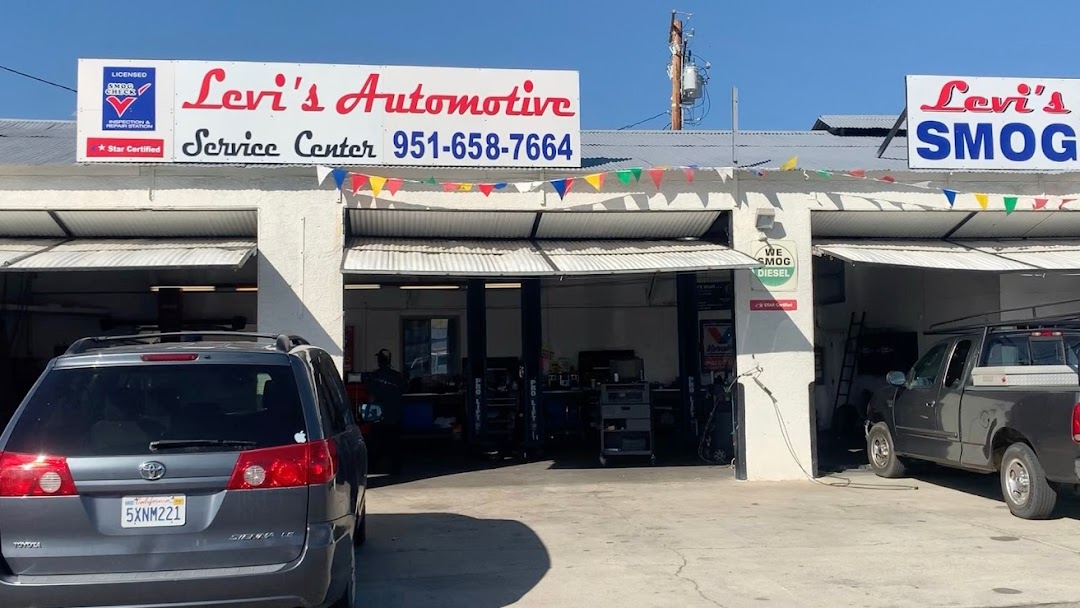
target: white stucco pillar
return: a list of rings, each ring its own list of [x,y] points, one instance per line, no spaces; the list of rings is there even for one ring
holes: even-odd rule
[[[813,474],[812,438],[815,424],[812,414],[811,390],[814,379],[812,271],[810,213],[805,204],[792,203],[787,210],[780,207],[782,199],[772,195],[748,193],[733,214],[733,239],[735,248],[754,257],[774,254],[773,263],[765,267],[766,277],[759,279],[755,271],[741,270],[735,272],[737,368],[744,395],[744,438],[747,480],[797,480]],[[757,208],[775,211],[775,227],[764,233],[758,232],[755,222]],[[785,257],[792,257],[790,268],[784,268]]]
[[[343,237],[343,211],[337,192],[321,190],[282,193],[280,197],[268,193],[274,200],[265,201],[260,205],[258,227],[258,331],[301,335],[311,343],[328,351],[333,357],[338,368],[342,370],[343,340],[343,278],[341,272]]]

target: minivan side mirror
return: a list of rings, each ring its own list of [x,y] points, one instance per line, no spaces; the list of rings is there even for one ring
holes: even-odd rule
[[[362,422],[369,423],[379,423],[383,418],[383,412],[381,406],[377,404],[365,403],[361,405],[361,414]]]
[[[886,378],[888,383],[891,385],[899,387],[905,386],[907,381],[906,376],[903,372],[893,371],[888,373]]]

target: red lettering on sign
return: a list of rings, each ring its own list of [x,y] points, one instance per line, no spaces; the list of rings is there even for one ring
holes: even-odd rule
[[[222,68],[213,68],[205,73],[202,79],[197,100],[193,102],[187,101],[182,103],[182,109],[237,110],[247,111],[259,109],[264,100],[269,100],[270,108],[274,111],[283,111],[287,109],[282,103],[282,92],[278,90],[260,90],[262,91],[228,89],[217,95],[212,96],[217,102],[210,101],[212,97],[211,90],[214,82],[223,83],[226,78],[226,71]],[[284,74],[276,74],[275,79],[275,85],[280,88],[284,86],[286,80]]]
[[[562,117],[576,116],[571,99],[563,97],[530,96],[536,85],[530,80],[524,81],[520,87],[516,85],[507,95],[425,94],[421,82],[410,93],[398,93],[379,91],[380,74],[373,73],[368,75],[358,92],[343,95],[336,103],[337,112],[344,115],[357,111],[368,113],[375,111],[377,102],[381,105],[381,110],[390,114],[400,113],[409,114],[491,116],[499,115],[512,116],[544,116],[549,114]]]
[[[91,138],[87,139],[86,157],[94,158],[164,158],[164,141],[160,139],[114,138]]]
[[[1028,114],[1035,111],[1028,105],[1032,96],[1041,97],[1047,93],[1046,86],[1040,84],[1033,87],[1025,82],[1017,86],[1017,95],[1007,96],[988,96],[970,94],[970,85],[966,80],[958,79],[946,82],[940,90],[935,103],[921,105],[920,110],[927,112],[974,113],[1003,114],[1012,111],[1021,114]],[[1066,108],[1061,91],[1051,91],[1049,102],[1042,108],[1043,112],[1050,114],[1070,114],[1071,110]]]

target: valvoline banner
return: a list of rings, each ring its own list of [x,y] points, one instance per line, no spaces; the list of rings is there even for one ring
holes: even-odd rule
[[[1080,80],[1070,79],[928,76],[908,76],[906,83],[909,167],[914,169],[1064,171],[1079,171],[1077,135],[1080,128]]]

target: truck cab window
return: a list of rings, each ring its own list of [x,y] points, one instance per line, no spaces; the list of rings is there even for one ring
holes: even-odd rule
[[[951,388],[957,386],[961,382],[966,362],[971,350],[972,342],[969,340],[962,340],[957,343],[954,349],[947,369],[944,384],[945,388]]]
[[[940,375],[947,347],[947,343],[940,343],[931,348],[915,365],[912,370],[909,384],[909,388],[931,388],[936,385]]]

